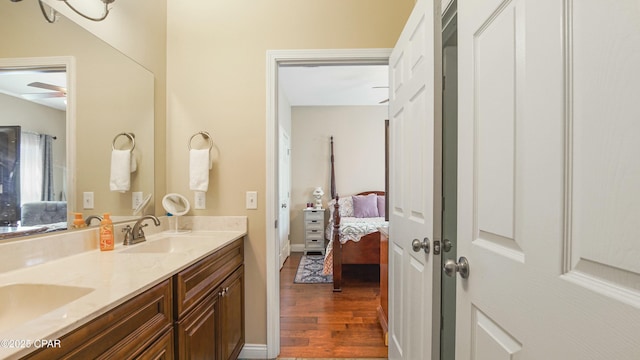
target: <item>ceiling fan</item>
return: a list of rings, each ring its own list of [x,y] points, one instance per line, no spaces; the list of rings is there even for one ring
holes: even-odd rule
[[[50,98],[67,97],[67,88],[51,84],[39,82],[33,82],[28,84],[28,86],[39,88],[47,90],[51,90],[53,92],[39,93],[23,94],[22,96],[28,99],[39,99]]]

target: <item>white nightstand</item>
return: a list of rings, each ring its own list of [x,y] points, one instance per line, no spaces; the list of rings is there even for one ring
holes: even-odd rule
[[[306,255],[308,251],[318,251],[325,255],[325,244],[323,232],[324,232],[324,209],[307,208],[303,210],[304,214],[304,233],[305,237],[304,242],[304,254]]]

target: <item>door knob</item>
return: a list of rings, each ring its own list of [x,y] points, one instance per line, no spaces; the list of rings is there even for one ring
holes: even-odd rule
[[[449,252],[452,248],[452,242],[450,240],[446,239],[444,239],[443,242],[443,251],[445,252]]]
[[[418,239],[414,239],[412,242],[412,247],[414,252],[419,252],[422,248],[427,255],[430,251],[430,240],[426,236],[422,242]]]
[[[455,273],[458,272],[463,279],[468,278],[469,274],[469,261],[463,256],[459,258],[457,263],[453,260],[447,260],[443,267],[445,274],[451,277],[455,276]]]

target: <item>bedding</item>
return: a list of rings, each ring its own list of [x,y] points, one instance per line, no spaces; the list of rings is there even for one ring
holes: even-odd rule
[[[339,234],[341,244],[345,244],[349,241],[359,242],[362,237],[379,231],[380,227],[389,226],[384,217],[354,217],[357,200],[354,204],[354,197],[341,198],[338,202],[341,216],[340,221]],[[333,243],[332,238],[334,222],[333,210],[335,205],[335,200],[330,200],[329,205],[330,213],[329,222],[325,230],[325,235],[326,239],[330,240],[326,249],[323,270],[323,274],[328,275],[333,273]],[[377,201],[375,194],[369,194],[374,196],[373,203],[377,210]],[[385,196],[376,196],[383,198]]]

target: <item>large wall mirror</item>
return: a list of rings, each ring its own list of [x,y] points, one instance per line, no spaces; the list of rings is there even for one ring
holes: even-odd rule
[[[24,175],[24,170],[9,178],[8,167],[2,166],[0,197],[5,193],[2,203],[11,197],[8,193],[13,186],[27,202],[46,202],[43,211],[52,211],[60,205],[66,207],[66,221],[46,228],[58,230],[66,228],[71,222],[74,212],[81,212],[85,217],[110,212],[115,221],[132,219],[135,206],[131,193],[136,192],[144,198],[154,193],[154,77],[152,73],[70,20],[62,17],[54,24],[47,23],[41,15],[37,2],[15,2],[1,1],[0,6],[0,32],[5,35],[0,50],[0,157],[10,160],[17,141],[21,150],[38,148],[38,152],[49,153],[45,176]],[[130,149],[132,144],[122,133],[133,134],[136,146],[131,155],[136,160],[136,171],[131,173],[129,191],[112,191],[110,187],[112,149]],[[11,227],[17,217],[8,212],[14,219],[0,219],[0,227]],[[31,144],[32,139],[40,139],[49,146],[44,150]],[[93,207],[83,201],[85,193],[93,193]],[[43,221],[51,221],[52,214],[43,214]],[[26,181],[36,180],[32,189]],[[13,90],[1,90],[12,83]],[[147,209],[153,213],[153,199]],[[39,228],[37,223],[29,222],[33,229]],[[34,217],[32,209],[28,209],[28,215]],[[20,214],[25,201],[20,201]]]

